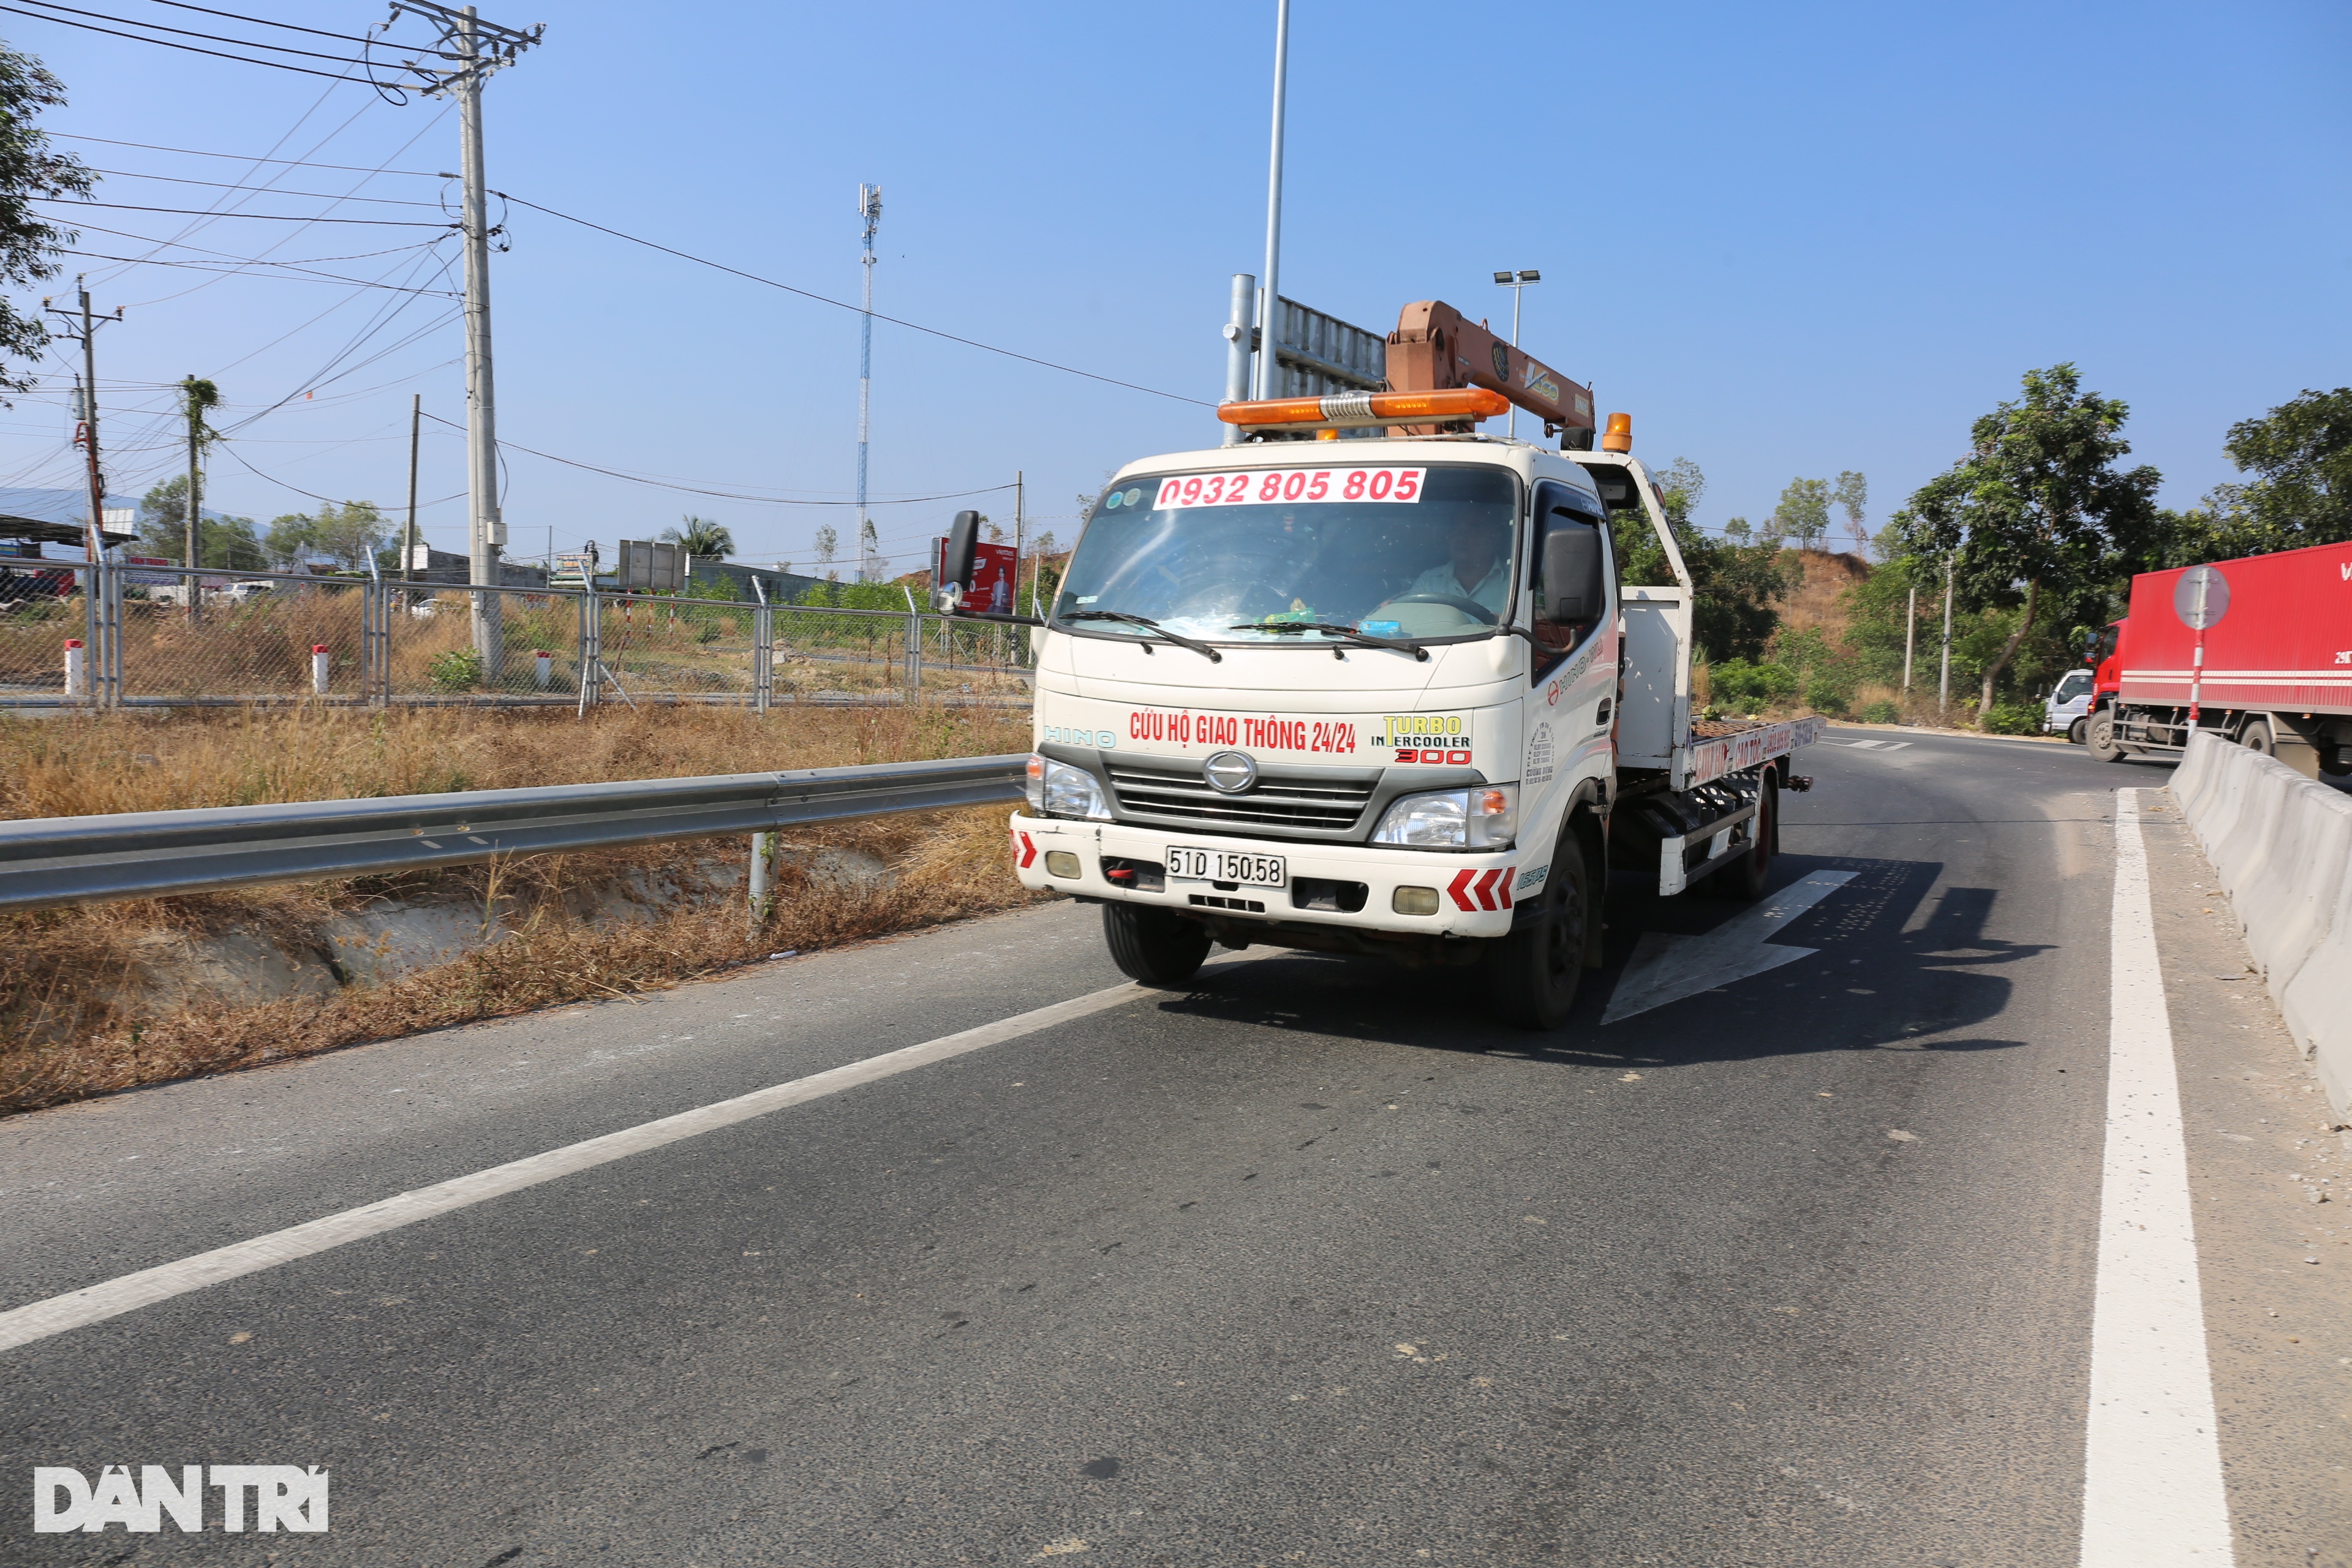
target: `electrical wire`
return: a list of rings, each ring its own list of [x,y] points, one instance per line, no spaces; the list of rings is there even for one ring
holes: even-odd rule
[[[855,313],[865,313],[861,307],[694,255],[495,190],[503,200],[660,252]],[[873,319],[1039,366],[1198,406],[1213,407],[1213,404],[1044,360],[875,311]]]
[[[203,181],[142,172],[90,168],[88,172],[100,175],[171,183],[228,190],[263,189],[268,187],[251,187],[239,184]],[[337,195],[328,193],[300,192],[269,188],[269,194],[326,200],[338,203],[356,201],[376,205],[398,205],[442,209],[442,203],[400,198],[373,198],[350,195]]]
[[[557,463],[655,488],[767,505],[845,507],[859,505],[856,500],[800,500],[717,489],[651,479],[553,455],[500,438],[496,445]],[[956,492],[868,501],[867,506],[917,504],[991,493],[1015,488],[1008,483]],[[460,431],[466,427],[427,412],[423,416]]]
[[[462,226],[449,223],[431,223],[421,220],[387,220],[296,215],[269,215],[206,209],[187,209],[80,200],[77,198],[32,197],[41,201],[68,201],[84,207],[171,214],[215,218],[256,219],[307,223],[329,223],[385,226],[419,226],[455,230]],[[257,189],[254,194],[291,194]]]
[[[50,131],[47,134],[110,145],[232,161],[259,163],[279,163],[290,166],[368,174],[386,174],[416,177],[452,178],[456,176],[441,173],[331,164],[306,161],[222,153],[189,149],[126,142],[61,131]]]
[[[412,294],[433,294],[455,298],[451,290],[421,289],[356,280],[333,275],[310,273],[309,269],[286,263],[243,261],[231,264],[168,260],[151,258],[128,258],[62,247],[56,254],[77,256],[134,266],[163,266],[247,276],[270,276],[251,273],[246,269],[254,265],[283,267],[304,276],[279,279],[334,282],[358,288],[383,289]]]
[[[26,10],[15,5],[0,5],[0,10],[33,18],[115,37],[240,62],[263,66],[341,81],[351,79],[348,73],[330,73],[309,67],[226,53],[222,51],[121,31],[45,13]],[[362,62],[351,61],[350,66],[359,67]]]
[[[268,26],[324,37],[366,45],[379,41],[363,36],[344,35],[273,20],[222,11],[189,3],[185,0],[152,0],[152,3],[255,25]]]
[[[27,4],[41,6],[43,13],[27,13],[37,16],[55,11],[187,37],[204,38],[209,41],[344,63],[345,57],[280,45],[229,37],[168,26],[65,5],[55,0],[24,0]],[[354,38],[350,40],[366,45],[372,40]],[[142,39],[150,42],[162,42],[165,40]],[[59,17],[47,17],[53,20],[63,20]]]

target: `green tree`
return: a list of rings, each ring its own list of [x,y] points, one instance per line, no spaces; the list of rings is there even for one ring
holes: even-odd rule
[[[184,565],[187,479],[183,473],[152,487],[142,500],[139,510],[137,550],[141,553],[161,556]],[[257,571],[264,569],[267,558],[251,519],[214,515],[200,518],[199,566],[229,571]]]
[[[1832,498],[1846,516],[1849,530],[1853,536],[1857,552],[1866,552],[1869,542],[1869,535],[1864,526],[1869,503],[1866,477],[1859,471],[1842,471],[1831,493]]]
[[[1694,637],[1699,647],[1716,660],[1759,658],[1780,622],[1774,603],[1788,592],[1776,544],[1709,540],[1695,524],[1691,515],[1706,485],[1699,465],[1680,457],[1655,473],[1661,493],[1661,505],[1694,583]],[[1675,579],[1644,511],[1627,509],[1612,515],[1612,532],[1623,582],[1666,584]]]
[[[323,504],[312,525],[311,546],[345,570],[363,570],[374,552],[388,540],[390,528],[375,503],[367,500],[348,500],[338,505]]]
[[[88,198],[94,184],[92,174],[76,157],[50,150],[48,136],[35,124],[40,110],[65,104],[63,85],[36,58],[0,47],[0,280],[24,288],[58,274],[58,251],[79,239],[79,232],[48,222],[28,204],[38,199]],[[30,375],[7,370],[5,361],[37,359],[49,339],[40,317],[21,313],[11,300],[0,293],[0,392],[21,392],[31,386]]]
[[[305,513],[288,513],[273,519],[262,542],[263,549],[272,565],[282,571],[295,569],[317,546],[317,520]]]
[[[2166,515],[2161,555],[2144,563],[2150,567],[2189,564],[2352,540],[2352,386],[2327,392],[2307,390],[2260,417],[2238,422],[2231,429],[2224,447],[2239,470],[2257,476],[2248,482],[2220,485],[2193,510]]]
[[[2116,466],[2131,449],[2121,432],[2129,412],[2124,402],[2081,391],[2078,368],[2063,363],[2023,375],[2021,400],[2002,402],[1971,426],[1971,452],[1914,493],[1900,521],[1908,552],[1936,556],[1957,550],[1958,595],[1971,610],[2016,606],[2022,610],[2002,644],[1980,667],[1979,723],[1993,710],[1997,682],[2036,625],[2044,595],[2054,595],[2070,610],[2089,597],[2104,599],[2125,563],[2147,552],[2158,537],[2158,515],[2152,498],[2161,477],[2152,466],[2122,470]]]
[[[837,531],[828,524],[819,526],[814,536],[814,545],[817,564],[829,580],[838,580],[838,572],[832,569],[838,553],[839,542]]]
[[[1830,483],[1824,479],[1792,479],[1782,492],[1771,522],[1782,536],[1794,538],[1801,547],[1816,547],[1829,527]]]
[[[681,545],[696,558],[723,560],[733,554],[738,548],[730,531],[713,520],[687,513],[682,519],[682,526],[665,529],[658,537],[661,541]]]

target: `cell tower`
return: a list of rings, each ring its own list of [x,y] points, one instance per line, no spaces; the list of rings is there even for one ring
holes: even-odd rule
[[[867,514],[867,497],[873,269],[876,263],[875,240],[882,210],[880,187],[860,184],[857,209],[864,224],[863,289],[856,496],[858,522],[859,576],[862,581],[878,580],[881,566],[877,532]]]

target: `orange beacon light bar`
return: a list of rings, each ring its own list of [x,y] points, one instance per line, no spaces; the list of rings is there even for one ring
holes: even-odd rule
[[[1420,392],[1339,394],[1330,396],[1233,402],[1217,407],[1220,421],[1254,429],[1284,429],[1419,424],[1488,417],[1505,413],[1510,405],[1504,395],[1483,387]]]

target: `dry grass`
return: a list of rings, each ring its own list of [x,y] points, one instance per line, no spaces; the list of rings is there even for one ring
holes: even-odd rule
[[[775,913],[756,931],[716,872],[718,854],[740,859],[741,845],[696,843],[537,858],[394,878],[268,888],[6,916],[0,956],[0,1111],[16,1110],[574,1001],[661,988],[790,948],[807,952],[1025,902],[1004,856],[1003,807],[850,823],[793,837],[793,847],[856,849],[889,864],[895,876],[878,888],[846,887],[813,875],[804,858],[777,865]],[[47,816],[729,772],[1000,752],[1026,747],[1025,716],[895,710],[808,712],[760,721],[725,710],[605,711],[583,724],[566,716],[451,710],[382,715],[317,710],[235,715],[0,721],[0,816]],[[156,984],[151,963],[158,941],[241,933],[300,961],[333,966],[320,928],[335,917],[384,903],[449,903],[478,911],[500,938],[452,963],[379,984],[242,1006],[218,994],[172,994]],[[684,889],[655,920],[596,918],[604,893],[635,881]]]
[[[1816,628],[1832,646],[1842,645],[1851,616],[1843,597],[1849,588],[1869,577],[1870,566],[1853,554],[1807,549],[1794,552],[1802,578],[1779,607],[1783,633]]]

